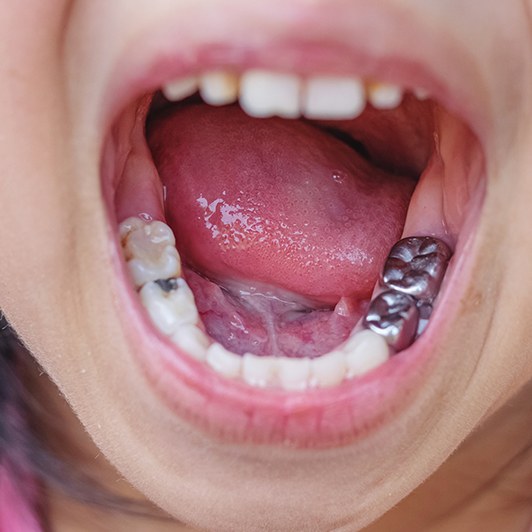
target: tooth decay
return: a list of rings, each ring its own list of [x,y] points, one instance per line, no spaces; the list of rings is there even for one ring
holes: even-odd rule
[[[285,118],[297,118],[301,116],[314,119],[354,119],[364,111],[368,100],[376,109],[393,109],[401,104],[403,97],[403,89],[395,85],[386,83],[367,82],[354,76],[319,75],[304,77],[292,73],[276,72],[264,69],[251,69],[239,75],[233,72],[221,70],[208,71],[198,76],[188,77],[174,80],[164,85],[163,92],[168,100],[175,101],[182,100],[199,90],[200,94],[205,102],[211,105],[224,105],[233,103],[239,100],[241,106],[249,116],[260,117],[279,116]],[[413,93],[423,100],[429,96],[424,89],[414,89]]]
[[[347,378],[359,377],[386,363],[392,351],[399,351],[409,346],[424,329],[432,311],[432,303],[440,287],[451,252],[443,242],[435,238],[419,237],[402,240],[393,247],[383,269],[381,284],[384,290],[375,297],[364,320],[364,329],[353,332],[348,340],[331,352],[316,358],[259,357],[250,353],[241,356],[231,352],[220,344],[211,340],[204,332],[191,290],[181,275],[180,257],[175,246],[175,239],[171,229],[162,222],[130,217],[120,224],[119,233],[125,258],[142,303],[155,327],[173,343],[194,359],[204,362],[215,371],[226,378],[239,379],[254,387],[279,387],[291,391],[302,391],[308,388],[325,388],[337,385]],[[165,256],[174,257],[171,275]],[[431,283],[427,293],[427,277]]]

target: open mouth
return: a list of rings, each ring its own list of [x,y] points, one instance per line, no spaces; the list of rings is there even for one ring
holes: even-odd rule
[[[222,53],[218,59],[167,73],[130,99],[112,125],[103,151],[102,180],[113,232],[130,337],[141,345],[137,358],[147,377],[170,407],[193,424],[224,440],[315,447],[343,445],[370,431],[407,404],[432,367],[434,346],[447,334],[445,322],[454,312],[467,277],[468,250],[480,213],[485,187],[485,154],[468,111],[456,105],[449,87],[421,67],[413,77],[406,67],[391,81],[387,71],[337,68],[317,60],[289,70],[275,61],[229,60]]]

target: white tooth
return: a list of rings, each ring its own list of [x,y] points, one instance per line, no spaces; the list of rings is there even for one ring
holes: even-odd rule
[[[322,356],[316,358],[311,361],[311,381],[313,386],[322,387],[322,388],[336,385],[343,381],[346,375],[347,364],[345,352],[339,351],[333,351]]]
[[[279,380],[282,387],[287,390],[305,390],[309,384],[311,361],[307,358],[292,358],[282,357],[277,360]]]
[[[204,361],[206,358],[207,350],[210,344],[210,340],[204,332],[195,325],[180,325],[171,338],[173,343],[187,353],[188,355],[197,360]]]
[[[132,222],[128,225],[123,226],[124,237],[122,241],[124,253],[129,268],[136,286],[141,286],[147,282],[160,279],[166,279],[172,277],[179,277],[181,273],[181,264],[179,255],[175,247],[175,238],[170,227],[161,221],[154,221],[146,224],[141,222],[141,226]]]
[[[401,88],[391,84],[379,83],[369,84],[368,91],[368,98],[373,106],[378,109],[393,109],[399,106],[403,97],[403,92]]]
[[[127,264],[134,283],[137,288],[141,287],[151,281],[181,276],[181,264],[179,255],[175,247],[171,246],[167,246],[159,252],[157,256],[152,258],[130,259]]]
[[[225,349],[221,344],[214,343],[208,348],[206,357],[207,363],[218,373],[227,378],[235,378],[240,377],[242,365],[242,357]]]
[[[131,229],[124,238],[123,243],[124,250],[127,258],[136,258],[140,259],[144,258],[151,259],[155,259],[160,252],[168,245],[175,246],[175,238],[170,227],[164,223],[159,221],[147,223],[141,222],[141,226],[130,224]]]
[[[137,217],[130,217],[125,220],[119,224],[119,234],[121,242],[125,245],[125,240],[128,235],[134,231],[142,229],[147,223]]]
[[[198,89],[198,79],[194,76],[183,78],[174,80],[163,86],[163,93],[168,100],[173,101],[179,101],[195,93]]]
[[[358,116],[364,111],[366,104],[366,97],[364,85],[361,81],[355,78],[343,77],[320,76],[311,78],[306,83],[302,106],[303,113],[307,118],[322,119],[352,119]]]
[[[242,369],[243,379],[249,385],[257,387],[267,387],[275,384],[277,371],[277,358],[266,356],[258,356],[248,353],[243,356]]]
[[[143,304],[151,318],[154,324],[163,334],[170,335],[176,332],[180,326],[185,325],[196,324],[199,318],[193,295],[189,287],[183,279],[179,279],[180,285],[177,289],[166,293],[156,282],[149,282],[144,285],[140,291],[140,297]]]
[[[240,87],[240,105],[247,114],[254,117],[260,117],[279,116],[285,118],[297,118],[300,114],[300,80],[296,75],[277,73],[261,70],[251,70],[242,75]]]
[[[147,236],[150,238],[151,242],[158,244],[161,243],[171,245],[175,245],[175,238],[172,229],[168,225],[161,221],[153,221],[145,226],[144,230]]]
[[[342,348],[346,356],[347,370],[347,377],[349,378],[365,374],[386,362],[389,358],[390,351],[386,340],[381,336],[369,330],[366,330],[356,333],[346,342]]]
[[[235,75],[228,72],[220,71],[214,71],[203,74],[200,79],[200,93],[203,100],[210,105],[219,106],[233,103],[238,100],[239,78]]]

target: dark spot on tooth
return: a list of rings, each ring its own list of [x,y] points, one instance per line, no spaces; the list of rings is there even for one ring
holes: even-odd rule
[[[167,279],[160,279],[155,281],[155,282],[163,291],[167,293],[177,289],[178,287],[178,279],[176,278],[171,278]]]

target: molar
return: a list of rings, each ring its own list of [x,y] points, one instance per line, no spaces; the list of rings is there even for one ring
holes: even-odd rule
[[[140,298],[157,328],[166,335],[170,335],[176,333],[179,327],[186,324],[191,325],[196,324],[199,320],[197,309],[192,292],[184,280],[180,279],[179,288],[167,292],[160,287],[156,282],[148,282],[140,289]]]
[[[159,221],[143,222],[139,223],[133,218],[122,223],[120,230],[123,252],[136,287],[140,287],[151,281],[181,276],[181,263],[179,255],[175,247],[175,239],[172,231],[167,225]]]

